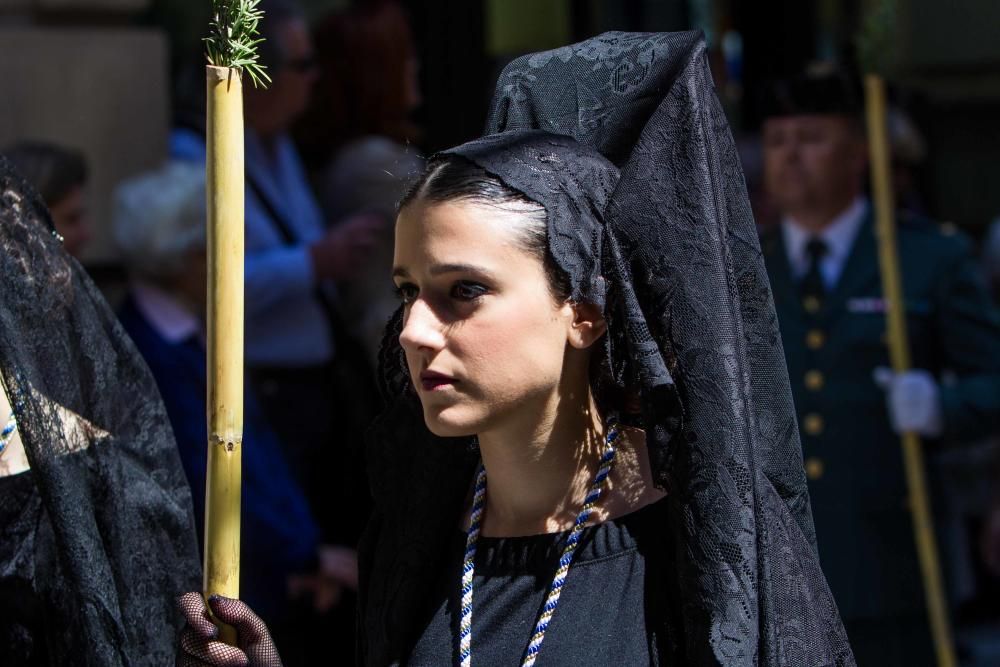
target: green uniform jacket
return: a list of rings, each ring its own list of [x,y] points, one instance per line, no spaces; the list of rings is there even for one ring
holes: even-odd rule
[[[915,549],[899,440],[890,427],[884,392],[871,380],[874,367],[889,366],[884,305],[870,213],[859,231],[840,278],[818,312],[809,313],[790,270],[780,227],[764,233],[762,247],[773,291],[797,413],[822,566],[844,619],[918,613],[924,608],[923,590]],[[945,370],[958,379],[941,385],[946,442],[964,441],[996,431],[1000,422],[1000,323],[964,238],[923,220],[901,215],[897,233],[913,368],[929,369],[940,381]]]

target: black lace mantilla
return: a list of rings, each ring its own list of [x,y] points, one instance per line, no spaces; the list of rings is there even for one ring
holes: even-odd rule
[[[609,33],[576,45],[519,58],[506,67],[497,84],[485,138],[452,149],[547,208],[551,253],[570,276],[574,297],[604,305],[609,327],[606,350],[616,381],[641,393],[643,422],[657,483],[669,491],[669,521],[663,528],[672,541],[671,628],[677,655],[663,656],[665,664],[709,666],[844,667],[855,665],[836,607],[819,566],[798,433],[776,315],[733,139],[715,94],[700,33],[639,34]],[[363,546],[362,648],[368,665],[386,665],[400,659],[414,638],[413,620],[463,505],[476,459],[467,445],[433,437],[423,425],[398,343],[399,316],[388,327],[382,354],[383,389],[389,408],[372,431],[371,474],[378,509]]]
[[[182,619],[173,602],[177,595],[200,586],[200,570],[190,495],[167,416],[151,373],[94,285],[72,257],[63,250],[41,200],[0,155],[0,371],[31,469],[22,474],[23,494],[0,499],[23,506],[6,508],[0,538],[6,545],[0,587],[5,593],[20,586],[17,600],[3,600],[5,631],[24,620],[9,616],[32,602],[36,634],[25,632],[0,649],[0,656],[17,656],[49,664],[112,667],[173,665]],[[37,511],[27,528],[24,519],[28,510]],[[14,480],[4,479],[8,493]]]

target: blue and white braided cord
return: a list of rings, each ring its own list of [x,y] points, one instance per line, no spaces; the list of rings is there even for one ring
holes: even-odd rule
[[[13,435],[17,428],[17,423],[14,415],[12,413],[7,423],[0,433],[0,453],[2,453],[6,448]]]
[[[548,627],[558,605],[564,584],[584,527],[600,497],[603,486],[612,469],[616,450],[615,445],[620,432],[616,423],[610,423],[606,439],[606,444],[597,473],[585,499],[585,503],[574,523],[559,561],[559,566],[550,587],[544,604],[522,662],[522,667],[533,667],[538,655]],[[463,571],[462,590],[462,616],[460,628],[460,651],[461,667],[471,667],[472,585],[474,574],[474,561],[485,499],[486,483],[485,468],[480,464],[477,475],[473,504],[472,519],[467,539],[466,554]]]
[[[480,463],[477,472],[471,516],[471,522],[467,537],[464,563],[463,568],[461,606],[462,615],[460,624],[459,649],[461,667],[471,667],[472,596],[473,590],[474,564],[478,539],[480,534],[483,511],[485,504],[486,482],[486,472],[484,466]]]
[[[619,432],[616,425],[611,425],[607,437],[605,451],[602,456],[599,469],[586,498],[584,505],[574,524],[559,562],[559,567],[551,584],[544,604],[522,663],[522,667],[533,667],[547,630],[558,604],[583,528],[600,496],[604,481],[609,475],[614,461],[616,440]]]

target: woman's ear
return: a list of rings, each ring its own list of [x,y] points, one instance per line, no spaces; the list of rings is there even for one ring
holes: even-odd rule
[[[602,310],[599,306],[592,304],[567,304],[573,311],[573,317],[568,334],[569,343],[576,349],[586,349],[595,343],[605,333],[607,326]]]

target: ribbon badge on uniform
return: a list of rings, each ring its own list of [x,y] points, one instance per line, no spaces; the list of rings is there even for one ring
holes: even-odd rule
[[[846,308],[849,313],[858,314],[884,314],[887,310],[887,300],[881,297],[855,297],[847,300]],[[904,301],[904,309],[907,313],[915,315],[922,315],[930,313],[930,305],[929,301],[912,299]]]

